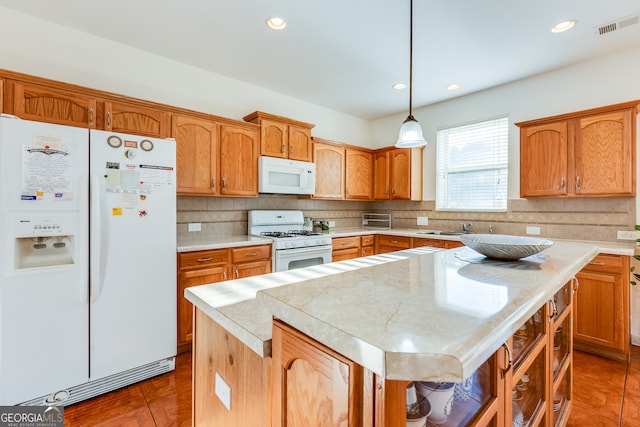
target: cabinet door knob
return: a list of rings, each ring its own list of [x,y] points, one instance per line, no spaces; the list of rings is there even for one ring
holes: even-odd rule
[[[92,126],[93,124],[93,113],[94,115],[93,109],[89,109],[89,125]]]
[[[197,261],[200,262],[207,262],[212,260],[211,256],[206,258],[198,258]]]
[[[211,180],[211,186],[212,190],[215,190],[215,177],[212,177]]]
[[[564,190],[565,188],[565,177],[563,177],[565,176],[561,177],[561,190]]]
[[[247,253],[245,256],[249,257],[258,255],[258,252],[249,252],[251,253]]]
[[[604,266],[607,265],[603,262],[597,262],[591,261],[587,264],[592,265],[600,266]]]
[[[223,280],[227,280],[227,273],[225,270],[223,273]]]
[[[226,190],[227,185],[226,184],[226,178],[223,177],[222,180],[222,189],[223,191]]]
[[[235,271],[235,278],[237,279],[239,277],[239,273],[237,268]]]
[[[576,179],[576,190],[580,190],[581,188],[581,181],[580,176],[577,176]]]
[[[109,112],[107,112],[107,129],[111,129],[111,113]]]

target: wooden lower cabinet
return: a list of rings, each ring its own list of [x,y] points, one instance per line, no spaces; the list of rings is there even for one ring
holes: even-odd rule
[[[215,322],[201,310],[195,309],[193,361],[193,387],[192,410],[194,427],[223,426],[238,427],[269,426],[271,417],[271,358],[259,356]],[[222,380],[231,387],[231,408],[227,409],[215,393],[216,380]]]
[[[254,246],[231,249],[233,278],[237,279],[242,278],[255,276],[270,273],[272,269],[271,266],[271,245],[261,245],[259,246]]]
[[[428,246],[438,248],[449,249],[464,246],[464,244],[458,241],[452,240],[441,239],[419,238],[412,238],[411,246],[412,248],[419,247]]]
[[[577,275],[579,282],[579,291],[576,296],[575,306],[574,335],[574,341],[576,348],[618,360],[626,360],[630,353],[630,324],[629,311],[630,299],[629,256],[599,254]]]
[[[192,286],[198,286],[222,282],[230,279],[254,276],[271,272],[271,244],[228,249],[221,249],[186,252],[178,254],[177,307],[177,344],[179,352],[190,350],[193,336],[193,306],[184,296],[185,289]]]
[[[360,256],[369,256],[375,254],[375,235],[364,235],[360,237]]]
[[[332,238],[332,261],[334,262],[346,260],[356,258],[361,256],[360,245],[360,236],[351,236],[347,237]]]
[[[361,426],[363,394],[363,368],[353,362],[278,320],[274,320],[272,341],[273,379],[272,426],[284,427],[311,426],[334,426],[357,427]]]
[[[376,254],[380,254],[408,249],[411,247],[411,238],[404,236],[377,235],[376,235]]]

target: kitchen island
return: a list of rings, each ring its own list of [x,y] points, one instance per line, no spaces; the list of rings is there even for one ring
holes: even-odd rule
[[[296,419],[296,405],[308,407],[310,402],[295,402],[302,394],[292,393],[313,381],[313,389],[331,388],[330,394],[317,394],[333,410],[327,425],[404,425],[404,389],[409,381],[421,381],[462,383],[474,377],[485,398],[468,418],[470,423],[503,424],[506,417],[515,417],[505,403],[505,389],[509,390],[510,366],[502,346],[531,319],[549,311],[546,307],[563,288],[573,292],[574,288],[564,285],[599,252],[596,245],[559,242],[542,253],[519,261],[505,262],[489,260],[466,247],[445,251],[421,248],[337,263],[188,289],[185,296],[195,305],[194,382],[194,425],[273,425],[280,425],[285,418]],[[546,397],[546,416],[538,415],[552,424],[551,399]],[[289,354],[304,346],[309,348],[289,361]],[[304,371],[311,366],[320,366],[320,376]],[[537,352],[555,347],[547,342],[536,346]],[[327,378],[332,370],[338,378],[338,383]],[[305,357],[309,359],[301,365],[294,362]],[[544,337],[554,337],[546,328]],[[339,377],[347,385],[341,389]],[[545,372],[551,371],[547,360]]]

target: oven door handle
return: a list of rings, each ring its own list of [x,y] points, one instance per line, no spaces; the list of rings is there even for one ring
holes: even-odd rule
[[[330,253],[332,252],[332,245],[322,245],[321,246],[303,247],[299,248],[283,249],[277,249],[276,252],[277,256],[282,257],[286,257],[301,254]]]

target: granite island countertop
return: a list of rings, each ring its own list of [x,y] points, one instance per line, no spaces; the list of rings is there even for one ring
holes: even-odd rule
[[[318,341],[387,379],[449,381],[461,381],[474,371],[541,306],[599,252],[595,244],[559,241],[541,254],[514,262],[490,261],[467,247],[445,251],[429,248],[420,248],[227,282],[190,288],[184,292],[188,300],[261,356],[270,356],[271,318],[275,316]]]

